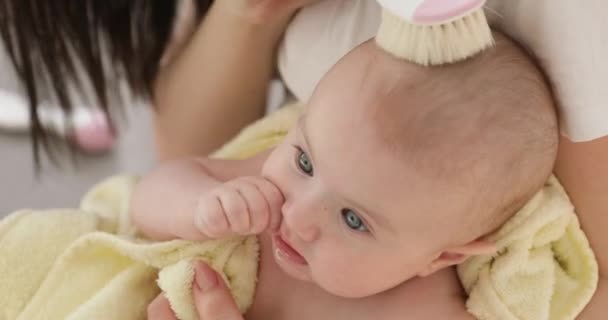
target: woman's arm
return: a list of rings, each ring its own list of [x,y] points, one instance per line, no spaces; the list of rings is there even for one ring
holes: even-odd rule
[[[589,239],[599,264],[600,272],[600,283],[597,292],[592,301],[580,318],[592,320],[603,319],[608,311],[608,136],[589,142],[575,143],[562,136],[556,166],[556,173],[568,192],[575,206],[580,219],[582,227]]]
[[[280,9],[273,9],[272,14],[262,15],[244,5],[234,5],[248,1],[218,0],[212,6],[201,24],[194,33],[188,45],[161,71],[155,87],[155,102],[158,113],[156,120],[157,142],[161,159],[175,158],[195,154],[203,155],[212,151],[234,135],[244,126],[262,116],[265,105],[267,86],[274,70],[275,48],[295,8],[285,5]],[[275,1],[276,2],[296,2],[292,1]]]

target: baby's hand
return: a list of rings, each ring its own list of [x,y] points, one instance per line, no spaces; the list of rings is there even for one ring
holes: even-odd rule
[[[284,201],[281,191],[267,179],[260,177],[242,177],[225,183],[203,196],[199,202],[195,218],[195,225],[199,231],[209,238],[219,239],[239,235],[252,235],[259,234],[266,230],[278,228],[281,218],[281,207]]]

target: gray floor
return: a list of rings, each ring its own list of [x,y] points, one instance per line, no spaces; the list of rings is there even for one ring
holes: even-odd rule
[[[62,167],[58,168],[45,163],[39,176],[35,175],[30,141],[27,135],[0,133],[0,203],[0,217],[19,208],[61,208],[77,206],[80,198],[90,186],[106,177],[120,173],[141,173],[152,167],[154,163],[152,138],[149,111],[144,107],[133,109],[128,117],[128,126],[122,129],[121,138],[113,151],[103,156],[78,156],[76,162],[72,163],[69,157],[64,159]]]

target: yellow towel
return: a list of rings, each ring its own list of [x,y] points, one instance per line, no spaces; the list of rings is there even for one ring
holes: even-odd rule
[[[159,293],[155,280],[160,269],[159,286],[164,289],[180,319],[197,319],[190,292],[193,274],[191,266],[192,259],[203,259],[228,279],[238,305],[244,310],[252,300],[257,269],[257,243],[255,238],[239,238],[223,241],[208,241],[199,243],[180,241],[154,243],[116,232],[127,225],[121,225],[121,218],[127,215],[126,211],[103,211],[103,217],[84,210],[58,210],[36,211],[27,210],[12,214],[0,224],[0,319],[144,319],[147,304]],[[90,206],[90,202],[126,203],[133,183],[129,177],[117,177],[100,184],[86,197],[82,207]]]
[[[83,199],[79,210],[52,210],[40,211],[26,210],[14,213],[0,222],[0,319],[45,320],[63,319],[78,320],[145,319],[146,307],[162,288],[179,318],[184,320],[197,319],[191,294],[191,285],[193,278],[192,260],[197,259],[205,260],[226,279],[239,308],[244,312],[253,300],[257,270],[258,243],[254,237],[232,239],[224,241],[207,241],[198,243],[179,240],[154,244],[138,236],[129,219],[129,197],[137,179],[129,177],[114,177],[96,186]],[[299,113],[299,108],[287,108],[253,125],[214,156],[222,158],[244,158],[278,143],[293,124]]]
[[[469,296],[467,303],[468,310],[480,320],[572,320],[579,314],[590,300],[596,288],[598,279],[598,266],[587,240],[581,229],[573,207],[566,193],[555,177],[551,177],[542,190],[521,210],[489,239],[496,242],[499,252],[494,256],[481,256],[472,258],[459,266],[458,271],[462,283]]]
[[[0,320],[11,319],[143,319],[146,305],[160,290],[154,285],[159,269],[158,284],[168,296],[180,319],[196,319],[190,293],[192,278],[191,259],[202,257],[226,278],[240,308],[244,311],[253,299],[257,263],[257,244],[254,238],[196,243],[177,241],[153,244],[137,238],[128,218],[128,195],[135,183],[134,179],[121,177],[111,179],[95,188],[84,198],[80,210],[21,211],[0,222]],[[590,299],[595,290],[598,276],[597,265],[568,198],[556,179],[551,178],[543,190],[492,237],[500,249],[498,255],[474,257],[458,267],[459,276],[469,296],[467,303],[469,311],[481,320],[553,320],[574,319]],[[279,142],[296,121],[300,108],[286,108],[251,126],[217,153],[215,157],[238,159],[248,157]]]

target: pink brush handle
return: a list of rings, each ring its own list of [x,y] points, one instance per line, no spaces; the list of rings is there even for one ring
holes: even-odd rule
[[[466,15],[478,9],[484,5],[485,0],[426,0],[419,6],[417,8],[412,18],[413,23],[427,24],[446,23]]]
[[[480,8],[485,4],[485,0],[377,0],[384,9],[405,20],[415,24],[426,25],[434,25],[447,23],[460,18]]]

